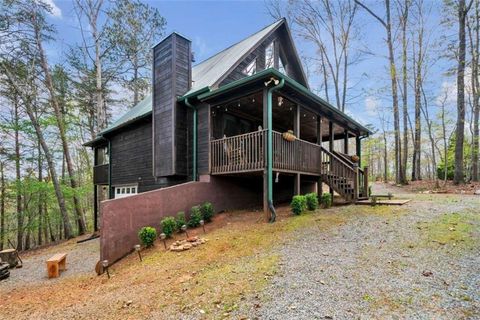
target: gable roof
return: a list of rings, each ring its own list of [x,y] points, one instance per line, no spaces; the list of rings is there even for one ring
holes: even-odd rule
[[[184,95],[190,95],[195,92],[217,84],[230,69],[235,66],[255,47],[264,39],[270,35],[274,31],[282,25],[286,23],[285,19],[281,19],[255,33],[192,67],[192,88]],[[100,136],[148,115],[152,112],[152,95],[148,95],[140,102],[105,129],[97,134]]]

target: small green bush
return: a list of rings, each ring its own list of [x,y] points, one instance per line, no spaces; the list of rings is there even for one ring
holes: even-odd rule
[[[200,224],[201,219],[202,221],[202,215],[200,206],[195,206],[191,208],[190,214],[190,218],[188,222],[188,226],[191,227],[198,227]]]
[[[138,236],[142,244],[146,246],[147,247],[151,247],[154,243],[155,240],[157,236],[157,233],[155,228],[146,226],[140,229]]]
[[[214,209],[213,205],[209,202],[206,202],[202,204],[200,209],[203,219],[205,222],[209,222],[211,221],[214,214]]]
[[[299,215],[307,209],[307,201],[305,196],[303,195],[296,195],[292,198],[291,207],[292,211],[295,215]]]
[[[174,217],[165,217],[165,218],[161,220],[162,231],[167,237],[171,237],[172,234],[176,231],[177,227],[177,222]]]
[[[305,195],[306,201],[307,206],[308,210],[316,210],[318,207],[318,195],[315,193],[309,193]]]
[[[181,211],[177,213],[176,220],[176,228],[179,232],[180,231],[182,226],[185,225],[186,225],[186,221],[185,214],[183,211]]]
[[[324,208],[328,208],[331,207],[332,203],[332,197],[330,193],[323,193],[321,197],[321,203]]]

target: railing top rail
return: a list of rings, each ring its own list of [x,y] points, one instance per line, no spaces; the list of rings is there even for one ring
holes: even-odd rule
[[[299,138],[294,139],[297,140],[303,143],[311,145],[320,148],[318,147],[322,147],[318,144],[317,144],[304,140],[303,140]],[[282,135],[283,134],[277,131],[273,130],[272,131],[273,133],[278,135]]]
[[[237,139],[241,137],[245,137],[247,136],[260,134],[266,131],[266,129],[262,129],[264,130],[260,130],[247,133],[233,136],[229,137],[227,137],[211,140],[210,142],[224,141],[233,139]]]
[[[349,159],[350,156],[347,154],[340,152],[336,151],[332,151],[332,153],[333,153],[343,160],[345,160],[343,161],[349,164],[353,167],[354,163],[354,162]]]

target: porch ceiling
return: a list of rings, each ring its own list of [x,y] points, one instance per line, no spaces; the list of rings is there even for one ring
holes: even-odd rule
[[[272,77],[285,79],[285,86],[277,92],[278,94],[288,99],[292,104],[300,104],[304,111],[306,119],[308,111],[312,116],[319,115],[335,123],[334,132],[335,139],[343,138],[345,129],[356,135],[362,136],[366,136],[370,134],[370,130],[357,122],[342,112],[326,102],[292,79],[274,69],[266,69],[252,76],[235,81],[216,90],[202,94],[198,96],[199,100],[207,102],[213,105],[235,102],[244,98],[248,98],[250,95],[255,94],[255,100],[258,105],[256,109],[261,111],[262,97],[261,92],[265,87],[265,81],[267,81]],[[305,127],[307,131],[306,136],[312,129],[316,132],[315,121],[313,118],[311,123],[305,119]],[[322,137],[328,137],[328,122],[323,120],[322,127]],[[275,101],[274,104],[274,115],[280,111],[275,110]]]

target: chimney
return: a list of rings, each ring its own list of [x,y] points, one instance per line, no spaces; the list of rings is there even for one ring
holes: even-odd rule
[[[152,139],[153,147],[153,172],[155,177],[161,177],[177,175],[187,175],[186,159],[187,155],[187,108],[182,105],[177,106],[177,97],[182,96],[190,90],[192,81],[191,68],[192,60],[191,41],[176,33],[172,33],[153,48],[153,109],[152,115],[153,135]]]

